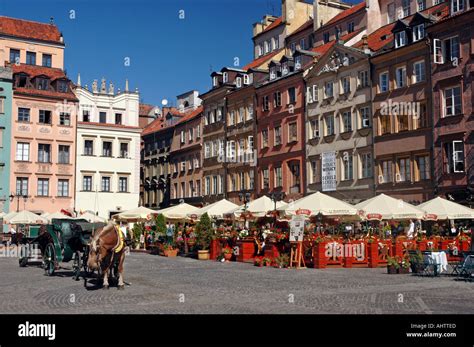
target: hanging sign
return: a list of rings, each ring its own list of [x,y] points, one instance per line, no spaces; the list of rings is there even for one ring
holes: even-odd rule
[[[322,152],[322,173],[321,177],[322,183],[322,191],[336,191],[336,151],[331,151],[329,152]]]

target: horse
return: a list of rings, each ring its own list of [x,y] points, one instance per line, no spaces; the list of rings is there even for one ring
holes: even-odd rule
[[[125,256],[125,244],[120,230],[116,227],[114,223],[110,222],[109,224],[96,230],[92,236],[89,246],[89,252],[87,264],[88,268],[93,271],[98,269],[99,277],[103,275],[103,289],[109,289],[109,283],[108,279],[110,271],[114,269],[115,262],[118,261],[118,290],[124,289],[123,272],[123,267]]]

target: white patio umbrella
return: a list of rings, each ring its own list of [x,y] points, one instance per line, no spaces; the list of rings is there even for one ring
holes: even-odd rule
[[[193,214],[199,210],[200,209],[196,207],[186,203],[181,203],[181,204],[169,207],[161,210],[155,211],[156,214],[163,214],[166,219],[182,220],[186,219],[189,214]]]
[[[317,192],[300,199],[292,203],[288,204],[289,205],[278,210],[284,211],[286,215],[307,215],[314,216],[320,214],[320,213],[325,216],[352,216],[357,214],[357,210],[354,206],[333,197],[320,192]]]
[[[42,216],[38,215],[26,210],[23,210],[11,216],[10,216],[5,220],[10,224],[27,224],[25,225],[32,224],[47,224],[48,220]]]
[[[445,199],[440,197],[435,198],[423,203],[417,206],[417,207],[425,212],[425,217],[428,217],[430,219],[440,220],[449,219],[474,219],[474,210],[465,206],[459,204]]]
[[[127,220],[150,220],[154,214],[158,213],[157,212],[157,211],[146,208],[146,207],[141,206],[136,208],[122,212],[113,216],[112,218],[115,219],[124,221]]]
[[[90,212],[86,212],[76,217],[79,219],[84,219],[91,223],[107,223],[107,220],[104,218],[98,216]]]
[[[233,212],[236,217],[240,217],[244,211],[248,212],[254,217],[262,217],[266,216],[268,212],[274,211],[275,207],[274,201],[267,196],[263,196],[252,201],[247,205],[247,209],[245,210],[244,206],[241,206]],[[277,210],[288,205],[282,201],[278,201],[276,204],[276,208]]]
[[[197,219],[206,212],[211,218],[218,219],[223,219],[225,214],[231,213],[233,211],[240,207],[239,206],[225,199],[221,200],[206,206],[197,210],[192,213],[188,214],[188,218]]]
[[[382,194],[364,201],[356,205],[355,206],[360,213],[362,219],[369,220],[412,219],[421,219],[425,213],[420,209],[400,199],[397,199],[384,194]]]
[[[72,219],[70,220],[77,219],[72,217],[71,217],[60,212],[57,212],[53,213],[45,213],[41,215],[42,217],[47,219],[48,221],[52,221],[52,219]]]

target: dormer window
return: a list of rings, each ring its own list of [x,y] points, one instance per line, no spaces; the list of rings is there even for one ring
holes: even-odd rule
[[[301,56],[299,55],[295,57],[295,70],[297,70],[301,69]]]
[[[57,91],[59,92],[66,93],[68,89],[67,82],[63,80],[59,80],[58,82],[57,80]]]
[[[229,73],[225,72],[223,74],[223,83],[227,83],[228,81],[228,74]]]
[[[25,74],[19,74],[17,78],[16,87],[23,88],[21,87],[26,87],[27,81],[27,75]]]
[[[270,49],[270,45],[269,41],[265,41],[264,44],[264,54],[265,54],[269,53]]]
[[[237,77],[236,80],[236,84],[237,88],[241,88],[242,86],[242,79],[241,77]]]
[[[415,26],[413,29],[413,42],[419,41],[420,40],[424,38],[425,36],[424,24],[422,24]]]
[[[214,87],[218,86],[218,77],[216,76],[214,76],[212,80],[213,80],[213,85]]]
[[[272,68],[271,66],[270,73],[270,80],[273,80],[277,78],[277,73],[276,68],[274,65]]]
[[[304,50],[306,49],[305,40],[303,37],[300,41],[300,49]]]
[[[284,64],[283,62],[282,69],[282,73],[283,75],[287,75],[289,73],[288,64],[286,61]]]
[[[257,56],[259,57],[263,55],[263,49],[261,44],[260,43],[257,47]]]
[[[251,84],[250,83],[250,79],[249,75],[244,75],[243,77],[243,81],[245,85]]]
[[[426,8],[426,1],[424,0],[417,0],[417,11],[420,12],[425,10]]]
[[[464,0],[451,0],[451,12],[452,14],[463,11],[464,9]]]
[[[405,46],[407,43],[406,31],[400,31],[395,34],[395,47],[398,48]]]
[[[292,53],[294,53],[296,50],[296,44],[294,41],[292,44],[291,42],[290,48]]]
[[[36,82],[37,88],[37,89],[42,90],[47,90],[48,88],[48,79],[40,77],[38,77]]]

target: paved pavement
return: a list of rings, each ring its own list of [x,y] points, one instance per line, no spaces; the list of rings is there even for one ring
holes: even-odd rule
[[[374,269],[362,268],[350,269],[336,268],[320,270],[314,269],[294,270],[256,267],[250,264],[232,262],[222,263],[184,258],[167,258],[153,255],[132,253],[125,261],[125,281],[130,283],[123,292],[112,288],[108,290],[86,290],[83,281],[77,282],[71,279],[70,264],[63,264],[64,268],[52,277],[45,276],[43,270],[36,266],[19,268],[17,258],[0,258],[0,313],[59,313],[63,314],[88,313],[228,313],[273,313],[277,314],[290,313],[315,314],[328,313],[368,314],[393,313],[474,313],[474,283],[457,281],[451,277],[444,276],[436,278],[418,277],[410,275],[387,275],[384,268]]]

